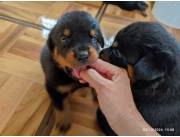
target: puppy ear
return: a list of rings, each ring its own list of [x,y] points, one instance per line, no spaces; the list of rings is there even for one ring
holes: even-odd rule
[[[53,51],[54,47],[54,44],[52,38],[52,34],[50,32],[48,39],[47,40],[47,44],[50,51]]]
[[[164,76],[164,72],[159,68],[157,66],[155,62],[154,63],[154,58],[153,56],[149,54],[150,55],[147,55],[143,58],[142,58],[138,61],[134,67],[134,72],[136,81],[137,80],[142,80],[149,81],[154,80],[156,79]]]
[[[147,44],[146,46],[148,50],[149,48],[149,52],[151,52],[154,57],[154,61],[158,64],[161,69],[167,72],[168,72],[172,71],[175,65],[176,65],[175,56],[175,55],[171,49],[164,46],[165,45],[155,44]]]
[[[157,51],[156,55],[157,59],[157,63],[158,61],[160,66],[161,64],[161,68],[167,73],[170,73],[172,71],[176,64],[175,57],[173,53],[169,51],[165,51],[159,52]]]
[[[166,74],[170,73],[173,69],[175,65],[175,58],[172,52],[164,48],[164,46],[162,49],[159,47],[162,47],[161,45],[148,45],[146,48],[148,54],[144,57],[139,60],[134,67],[135,76],[137,80],[146,80],[148,81],[163,77]]]

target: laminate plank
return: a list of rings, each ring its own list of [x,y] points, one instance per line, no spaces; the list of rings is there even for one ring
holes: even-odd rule
[[[16,108],[20,103],[26,94],[32,83],[31,81],[14,76],[12,76],[0,89],[0,122],[1,120],[0,129],[0,134],[2,134],[2,132],[5,127],[7,123],[10,119],[14,113],[16,109]]]
[[[66,12],[72,11],[75,10],[80,10],[87,11],[93,15],[95,15],[98,9],[96,7],[74,2],[62,2],[58,1],[60,2],[2,2],[0,5],[0,11],[1,15],[4,15],[12,17],[23,20],[34,23],[39,24],[41,23],[40,20],[41,17],[44,16],[51,18],[57,19],[58,18],[63,14]]]
[[[0,57],[0,71],[9,73],[13,75],[25,78],[39,83],[44,83],[44,76],[42,72],[41,66],[40,66],[39,62],[36,62],[31,60],[24,57],[21,57],[17,55],[9,53],[7,53],[1,56]]]
[[[8,23],[10,22],[0,20],[0,25],[2,29],[0,32],[0,38],[1,36],[0,43],[0,54],[2,54],[9,49],[14,42],[17,38],[23,31],[24,27],[22,26],[17,26],[19,25],[12,23]]]
[[[31,40],[27,40],[23,38],[24,39],[18,39],[15,43],[11,48],[11,49],[8,50],[9,53],[17,54],[17,55],[28,58],[33,60],[38,61],[40,57],[41,47],[40,45],[35,43]]]
[[[45,91],[44,87],[36,83],[33,83],[29,90],[27,92],[20,104],[17,108],[13,115],[7,124],[5,129],[3,130],[2,135],[34,135],[36,132],[48,108],[50,104],[50,101],[46,92]]]
[[[89,135],[93,136],[97,136],[104,135],[102,132],[89,128],[82,126],[78,124],[73,124],[71,128],[65,135],[70,136],[91,136]]]

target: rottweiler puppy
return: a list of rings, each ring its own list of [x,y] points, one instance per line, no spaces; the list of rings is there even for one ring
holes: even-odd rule
[[[127,69],[131,80],[131,86],[134,100],[138,110],[142,115],[146,121],[162,135],[180,135],[180,46],[173,36],[166,31],[160,24],[154,23],[142,22],[138,22],[130,25],[119,31],[116,36],[114,42],[112,46],[108,48],[103,50],[100,54],[101,58],[117,66]],[[97,114],[97,119],[103,131],[108,135],[117,135],[110,127],[107,122],[105,117],[99,108]]]
[[[56,128],[58,128],[62,131],[66,131],[69,129],[71,122],[70,109],[69,98],[72,92],[77,89],[84,86],[78,82],[79,72],[84,69],[90,64],[97,60],[99,56],[100,49],[103,47],[104,43],[103,37],[98,23],[90,14],[82,11],[73,11],[68,13],[67,13],[60,18],[55,26],[50,33],[48,38],[47,43],[43,49],[41,55],[41,62],[42,66],[45,76],[45,83],[47,91],[51,99],[55,109],[56,124]]]

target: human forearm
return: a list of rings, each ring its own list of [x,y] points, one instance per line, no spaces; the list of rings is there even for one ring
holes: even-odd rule
[[[123,69],[112,65],[108,63],[101,60],[97,60],[97,62],[91,65],[91,68],[87,70],[80,73],[80,76],[84,81],[89,83],[89,85],[96,89],[99,105],[108,122],[113,130],[119,135],[160,135],[155,131],[144,131],[143,129],[148,129],[152,128],[148,125],[139,112],[138,112],[134,102],[131,89],[130,82],[127,72]]]
[[[147,136],[159,136],[158,132],[157,132],[146,122],[138,111],[135,112],[133,112],[130,116],[129,114],[122,116],[120,116],[116,122],[111,125],[111,126],[115,132],[119,135],[130,135]]]

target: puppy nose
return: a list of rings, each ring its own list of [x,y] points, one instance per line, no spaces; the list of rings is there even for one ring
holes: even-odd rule
[[[78,55],[77,53],[77,58],[79,61],[86,60],[88,59],[89,55],[88,51],[79,51]]]

